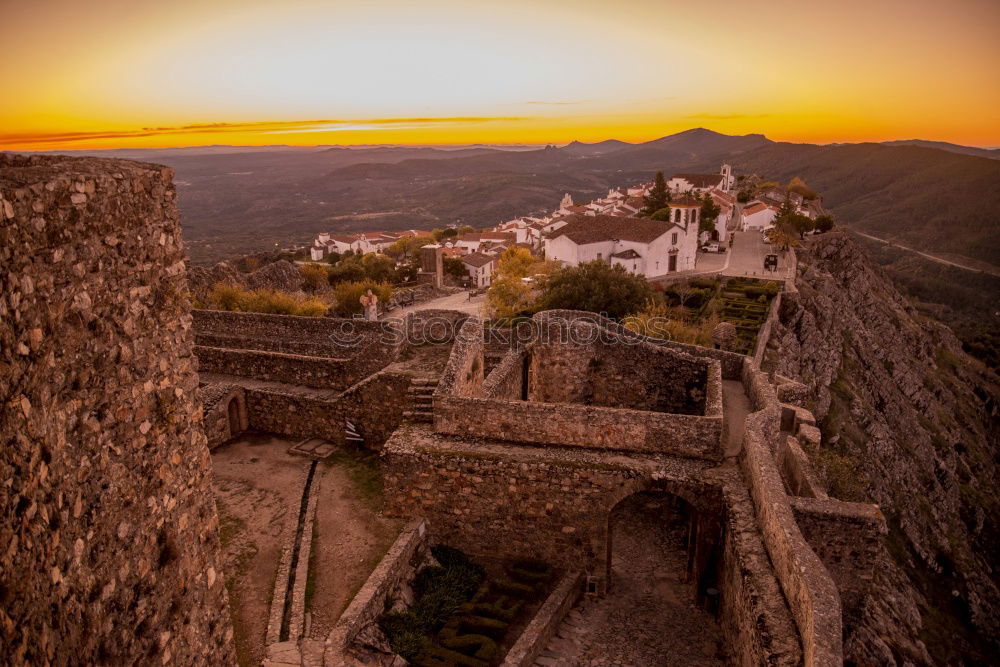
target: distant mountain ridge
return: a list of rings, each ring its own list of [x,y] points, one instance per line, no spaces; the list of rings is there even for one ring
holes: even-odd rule
[[[582,201],[605,194],[607,189],[649,180],[655,172],[716,172],[723,161],[733,164],[736,173],[753,173],[783,182],[798,175],[819,192],[844,224],[929,252],[947,252],[1000,264],[1000,162],[991,151],[925,141],[824,145],[775,142],[760,134],[734,136],[696,128],[635,145],[614,139],[595,143],[573,142],[560,148],[519,146],[509,151],[497,146],[435,147],[388,146],[295,148],[217,147],[210,150],[118,151],[143,160],[160,162],[175,168],[185,235],[191,256],[197,261],[213,261],[291,242],[306,242],[318,231],[356,231],[470,224],[477,227],[493,226],[505,218],[552,210],[565,191]]]
[[[994,149],[966,146],[946,142],[912,139],[910,140],[899,140],[882,142],[883,145],[892,146],[916,146],[928,148],[933,148],[945,151],[994,159],[1000,159],[1000,149]]]

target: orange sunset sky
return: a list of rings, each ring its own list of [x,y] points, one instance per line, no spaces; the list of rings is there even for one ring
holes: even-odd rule
[[[644,141],[699,125],[727,133],[760,132],[775,140],[825,142],[922,138],[981,146],[1000,146],[1000,2],[992,0],[735,1],[439,0],[328,1],[178,0],[37,1],[3,2],[0,39],[5,54],[0,60],[0,150],[33,150],[162,147],[220,144],[559,143],[609,139]]]

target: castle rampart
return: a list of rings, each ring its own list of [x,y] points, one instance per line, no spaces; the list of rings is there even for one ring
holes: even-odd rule
[[[0,514],[0,664],[233,664],[235,660],[226,591],[220,565],[217,515],[210,483],[211,470],[195,373],[183,254],[171,170],[153,165],[86,158],[0,156],[0,397],[4,401],[0,428]]]

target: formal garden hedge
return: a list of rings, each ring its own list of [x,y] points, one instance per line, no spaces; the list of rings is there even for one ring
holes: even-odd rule
[[[487,576],[484,569],[459,551],[445,546],[436,546],[430,551],[440,565],[423,567],[416,575],[413,585],[415,601],[407,611],[386,613],[378,621],[394,651],[418,667],[485,667],[498,664],[502,656],[500,649],[509,631],[527,604],[542,597],[546,593],[553,576],[553,569],[543,562],[532,559],[520,559],[504,563],[501,575]]]

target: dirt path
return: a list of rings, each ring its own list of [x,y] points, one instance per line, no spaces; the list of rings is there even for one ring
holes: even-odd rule
[[[308,464],[306,460],[286,455],[289,442],[273,436],[252,434],[223,445],[211,453],[215,475],[214,486],[220,514],[220,533],[223,549],[223,570],[230,596],[238,656],[241,665],[259,665],[264,656],[264,641],[275,574],[281,554],[283,530],[288,523],[296,521],[301,494],[301,481]]]
[[[668,510],[667,502],[661,495],[637,494],[618,507],[613,514],[613,544],[611,589],[604,598],[586,600],[569,614],[554,639],[535,663],[543,667],[591,667],[604,666],[637,667],[706,667],[727,664],[720,628],[711,616],[692,602],[690,586],[686,581],[685,521]]]
[[[380,514],[381,496],[380,479],[373,462],[364,462],[344,453],[318,465],[317,472],[321,473],[314,534],[314,547],[310,563],[310,582],[307,586],[307,610],[311,615],[310,638],[324,640],[347,605],[399,534],[400,523],[383,518]]]
[[[286,453],[295,442],[267,434],[247,434],[216,449],[212,454],[215,477],[214,485],[220,513],[220,534],[223,546],[223,566],[230,597],[239,663],[245,667],[259,665],[265,656],[265,639],[273,590],[286,530],[294,529],[298,520],[303,487],[310,460]],[[308,610],[312,619],[310,636],[323,640],[341,613],[398,534],[399,524],[380,517],[381,495],[380,477],[373,458],[363,459],[353,453],[339,452],[317,466],[313,484],[318,484],[318,500],[306,593]]]
[[[742,441],[746,417],[752,411],[750,401],[741,382],[733,380],[723,380],[722,385],[724,420],[723,445],[725,458],[729,459],[738,455],[742,447]]]

